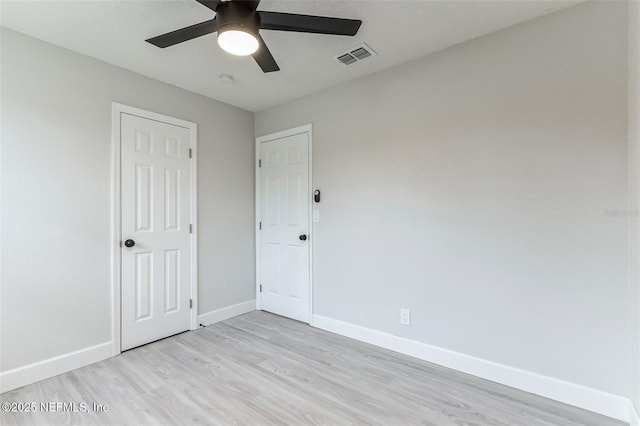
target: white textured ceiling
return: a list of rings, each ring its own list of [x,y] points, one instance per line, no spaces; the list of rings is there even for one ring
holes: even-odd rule
[[[224,52],[217,46],[215,33],[161,50],[145,42],[147,38],[212,18],[213,12],[193,0],[145,1],[4,1],[0,3],[1,25],[8,28],[206,96],[252,111],[257,111],[322,89],[414,59],[447,47],[571,5],[578,1],[541,1],[501,0],[451,1],[404,0],[368,1],[360,0],[340,1],[263,0],[257,9],[360,19],[363,23],[356,37],[348,37],[269,31],[260,32],[281,68],[279,72],[264,74],[250,57],[234,57]],[[379,55],[347,67],[333,61],[334,56],[364,41]],[[231,83],[220,80],[220,74],[231,74],[235,80]]]

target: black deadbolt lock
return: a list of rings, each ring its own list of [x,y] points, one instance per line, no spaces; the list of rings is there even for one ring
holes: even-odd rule
[[[317,203],[321,202],[320,201],[320,190],[315,190],[314,193],[314,201]]]
[[[299,236],[299,238],[302,242],[303,241],[307,240],[307,235],[303,234]]]
[[[127,239],[124,243],[124,244],[127,248],[131,248],[131,247],[135,246],[135,241],[131,239]]]

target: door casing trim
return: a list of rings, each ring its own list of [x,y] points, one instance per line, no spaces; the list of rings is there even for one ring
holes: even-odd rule
[[[313,291],[314,287],[313,278],[313,250],[315,239],[314,224],[312,220],[313,209],[312,196],[313,187],[312,158],[312,124],[307,124],[301,126],[258,137],[256,138],[255,151],[255,232],[256,278],[256,310],[262,310],[262,305],[260,287],[260,242],[260,232],[259,225],[261,216],[260,209],[260,170],[259,163],[262,143],[286,137],[304,133],[308,133],[308,186],[307,190],[309,234],[309,312],[308,323],[313,326]]]
[[[191,260],[190,265],[191,280],[190,285],[190,293],[193,300],[193,307],[190,317],[190,330],[198,328],[198,272],[197,233],[198,229],[197,220],[197,124],[161,114],[118,103],[112,102],[111,167],[111,274],[111,312],[113,357],[121,353],[121,251],[120,243],[121,233],[121,122],[121,114],[125,113],[147,119],[158,121],[188,129],[190,133],[190,147],[192,151],[192,158],[190,164],[190,222],[193,226],[193,231],[190,235]]]

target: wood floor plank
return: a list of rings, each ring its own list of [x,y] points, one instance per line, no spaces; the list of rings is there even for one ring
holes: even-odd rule
[[[0,424],[5,425],[343,425],[526,426],[619,426],[623,423],[596,414],[317,329],[302,323],[263,312],[252,312],[211,326],[171,337],[124,353],[116,357],[0,395],[1,402],[70,403],[102,404],[108,406],[107,412],[59,412],[0,413]]]

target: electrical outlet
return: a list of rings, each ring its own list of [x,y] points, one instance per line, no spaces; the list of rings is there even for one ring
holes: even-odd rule
[[[408,326],[412,325],[411,324],[411,311],[408,309],[401,308],[400,311],[400,324]]]

